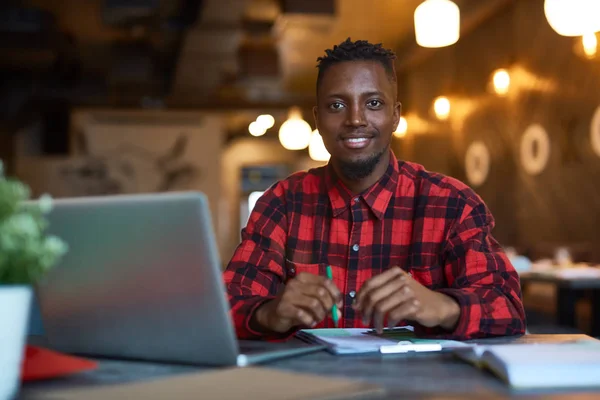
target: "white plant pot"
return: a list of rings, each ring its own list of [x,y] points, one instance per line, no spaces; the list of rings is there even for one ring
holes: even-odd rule
[[[19,393],[22,364],[25,347],[25,342],[31,302],[32,296],[32,290],[30,286],[13,285],[0,285],[0,400],[14,399]]]

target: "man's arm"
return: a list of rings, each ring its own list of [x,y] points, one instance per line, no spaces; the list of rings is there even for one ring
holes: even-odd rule
[[[257,309],[266,302],[275,298],[284,282],[284,259],[287,230],[287,222],[283,200],[284,190],[283,185],[279,184],[267,191],[257,202],[246,226],[242,231],[242,239],[224,273],[224,278],[231,309],[231,314],[237,335],[240,339],[248,339],[265,338],[265,334],[258,331],[253,317]]]
[[[460,314],[453,330],[438,333],[461,340],[481,337],[523,334],[526,328],[526,324],[519,278],[517,273],[498,243],[491,234],[494,224],[493,218],[484,203],[479,200],[475,205],[466,205],[456,225],[451,230],[444,248],[445,265],[444,270],[448,287],[437,291],[454,299],[460,307]]]

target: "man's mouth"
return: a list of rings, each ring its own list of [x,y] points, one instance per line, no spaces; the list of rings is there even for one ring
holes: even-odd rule
[[[370,143],[373,138],[374,137],[365,135],[366,136],[361,136],[343,137],[342,140],[344,147],[351,149],[361,149],[367,147]]]

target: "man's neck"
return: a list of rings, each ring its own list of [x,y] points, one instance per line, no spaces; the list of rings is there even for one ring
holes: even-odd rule
[[[390,156],[389,151],[383,154],[379,162],[375,167],[371,174],[364,178],[357,180],[349,180],[343,176],[337,168],[335,168],[338,177],[350,191],[354,194],[359,194],[363,192],[378,182],[385,173],[388,167],[390,160]]]

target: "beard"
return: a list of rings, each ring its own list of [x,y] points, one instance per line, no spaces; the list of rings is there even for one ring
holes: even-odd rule
[[[351,181],[354,181],[366,178],[373,172],[387,148],[379,152],[371,155],[364,159],[352,161],[348,161],[338,160],[338,166],[341,174],[347,179]]]

